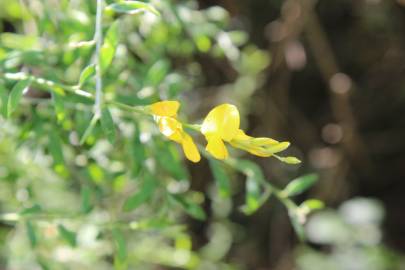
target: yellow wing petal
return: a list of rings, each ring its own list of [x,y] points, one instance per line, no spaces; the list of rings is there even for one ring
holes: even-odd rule
[[[209,136],[207,147],[206,145],[206,150],[214,157],[222,160],[227,158],[228,156],[228,152],[226,147],[222,139],[216,136],[211,136],[210,138]]]
[[[158,121],[159,129],[161,133],[167,137],[169,137],[176,133],[177,133],[182,130],[182,126],[180,122],[178,122],[175,118],[169,117],[159,117],[157,121]]]
[[[200,161],[201,157],[197,147],[194,142],[191,136],[184,132],[183,135],[182,147],[186,158],[195,163]]]
[[[158,116],[161,116],[172,117],[176,116],[178,110],[180,106],[180,103],[177,101],[160,101],[162,102],[157,102],[149,106],[151,107],[152,113]]]
[[[237,135],[239,128],[240,122],[240,118],[238,109],[234,105],[228,104],[223,104],[216,107],[209,112],[207,116],[204,120],[201,128],[201,132],[206,136],[213,135],[218,136],[225,141],[229,141],[233,139]]]

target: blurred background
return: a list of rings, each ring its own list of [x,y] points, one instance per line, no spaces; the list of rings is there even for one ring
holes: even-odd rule
[[[261,167],[266,178],[276,186],[283,187],[293,178],[304,173],[317,173],[320,179],[315,186],[295,199],[317,198],[325,202],[326,208],[309,215],[305,227],[308,240],[305,244],[298,241],[283,205],[273,197],[252,215],[245,215],[237,209],[245,200],[242,176],[231,173],[232,193],[229,198],[219,198],[215,190],[208,162],[204,160],[196,165],[187,163],[191,191],[208,196],[202,205],[208,217],[205,221],[186,218],[194,250],[202,259],[199,269],[318,270],[387,270],[405,269],[405,141],[405,37],[405,0],[224,0],[168,1],[152,1],[163,15],[159,20],[150,14],[122,18],[121,41],[114,64],[105,79],[107,92],[133,105],[147,104],[157,99],[182,98],[183,117],[195,122],[200,121],[213,106],[225,102],[236,104],[241,109],[243,129],[253,136],[265,136],[293,142],[289,152],[304,161],[300,166],[287,166],[275,160],[246,156]],[[100,158],[112,156],[118,161],[122,157],[110,153],[127,148],[125,143],[113,148],[100,143],[89,142],[83,149],[72,143],[71,127],[81,129],[77,117],[65,126],[61,136],[67,164],[71,159],[72,167],[57,170],[54,154],[40,145],[48,129],[40,118],[52,117],[44,104],[50,97],[32,88],[26,99],[27,107],[14,122],[1,119],[0,162],[0,209],[5,212],[35,203],[61,205],[60,197],[74,208],[79,192],[77,186],[57,181],[43,190],[42,180],[56,176],[60,178],[93,178],[91,185],[98,190],[97,201],[107,194],[117,201],[125,181],[117,168]],[[69,43],[92,39],[95,8],[93,1],[13,0],[0,0],[0,55],[3,72],[23,70],[66,83],[75,83],[85,63],[79,59],[89,58],[86,46],[70,48]],[[1,222],[0,269],[70,269],[72,265],[80,269],[109,269],[108,245],[98,241],[97,230],[88,224],[79,230],[78,237],[82,237],[85,263],[80,262],[78,250],[66,248],[50,255],[43,250],[38,252],[65,266],[44,267],[48,264],[30,255],[24,228]],[[171,254],[165,259],[152,258],[158,266],[141,265],[130,269],[168,269],[187,268],[170,262]],[[123,133],[132,134],[127,120],[118,124]],[[93,219],[101,218],[103,203],[93,213]],[[55,227],[43,223],[50,238]],[[128,165],[132,171],[143,164],[135,158],[134,165]],[[134,252],[146,257],[151,254],[133,248]],[[150,154],[161,153],[157,142]],[[153,206],[147,206],[143,213],[153,212]],[[146,130],[152,130],[147,124],[137,123]],[[113,111],[114,119],[125,116]],[[48,169],[39,169],[38,160]],[[40,133],[33,135],[26,130],[36,130]],[[108,262],[97,262],[98,255]],[[131,239],[135,245],[141,238]],[[78,172],[70,174],[64,170]]]

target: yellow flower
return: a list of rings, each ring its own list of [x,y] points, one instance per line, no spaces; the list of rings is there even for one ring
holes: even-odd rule
[[[223,104],[216,107],[209,112],[206,118],[205,118],[201,127],[201,131],[205,136],[208,142],[206,150],[216,158],[219,159],[226,159],[228,156],[228,152],[224,142],[226,142],[237,148],[247,151],[252,154],[263,157],[269,157],[288,148],[290,142],[279,142],[270,138],[255,138],[247,135],[239,128],[240,124],[240,118],[238,109],[234,105],[228,104]]]
[[[182,145],[183,151],[187,159],[193,162],[198,162],[201,158],[197,148],[191,136],[184,131],[181,123],[177,119],[177,112],[181,104],[177,101],[162,101],[150,105],[150,109],[153,115],[155,116],[155,120],[158,124],[160,132],[165,136],[171,140],[176,142]]]

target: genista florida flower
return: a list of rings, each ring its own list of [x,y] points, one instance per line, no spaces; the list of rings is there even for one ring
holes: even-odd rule
[[[274,156],[284,162],[289,163],[299,163],[299,160],[293,157],[280,157],[274,154],[289,148],[290,142],[279,142],[270,138],[255,138],[247,135],[239,128],[240,124],[240,118],[238,109],[234,105],[228,104],[223,104],[212,109],[204,120],[200,130],[205,136],[208,143],[206,149],[213,156],[218,159],[226,159],[228,156],[228,152],[225,141],[234,147],[239,148],[257,156],[265,157]]]
[[[183,130],[183,125],[177,119],[177,112],[180,106],[180,103],[176,101],[162,101],[150,105],[150,109],[155,118],[155,120],[158,124],[160,132],[165,136],[171,140],[181,144],[186,158],[193,162],[198,162],[201,158],[197,148],[191,136]]]

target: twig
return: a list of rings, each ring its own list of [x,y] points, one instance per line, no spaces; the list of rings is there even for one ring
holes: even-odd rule
[[[95,66],[96,73],[95,77],[96,83],[96,91],[94,108],[96,119],[101,115],[101,111],[103,94],[102,89],[102,73],[100,64],[100,60],[101,56],[100,54],[102,43],[103,38],[102,31],[102,10],[103,0],[97,0],[96,22],[95,27],[95,34],[94,39],[96,43],[96,47]]]

